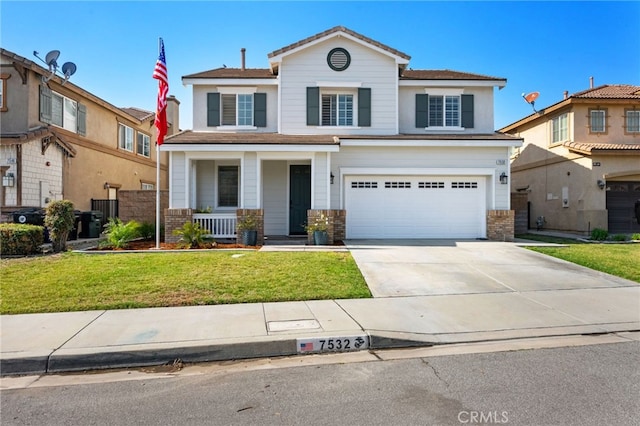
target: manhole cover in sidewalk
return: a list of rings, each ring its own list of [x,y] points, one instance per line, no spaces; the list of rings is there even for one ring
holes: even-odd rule
[[[294,320],[290,321],[273,321],[267,323],[268,327],[268,331],[273,332],[285,331],[300,330],[317,329],[321,328],[319,323],[315,320]]]

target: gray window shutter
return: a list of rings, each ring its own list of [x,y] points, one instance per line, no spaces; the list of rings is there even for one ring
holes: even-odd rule
[[[428,94],[416,94],[415,124],[416,128],[424,128],[428,127]]]
[[[86,136],[86,106],[82,104],[78,103],[77,106],[78,106],[77,125],[77,133],[82,136]]]
[[[215,127],[220,126],[220,93],[215,92],[213,93],[207,93],[207,127]]]
[[[266,104],[266,93],[254,93],[254,125],[257,127],[267,127]]]
[[[40,121],[50,124],[52,121],[52,94],[51,89],[45,85],[43,83],[40,87]]]
[[[371,127],[371,88],[358,88],[358,126],[365,127]]]
[[[461,95],[461,126],[465,128],[474,128],[474,95],[469,94],[467,95]]]
[[[312,126],[319,126],[319,117],[320,113],[319,106],[319,87],[307,87],[307,125]]]

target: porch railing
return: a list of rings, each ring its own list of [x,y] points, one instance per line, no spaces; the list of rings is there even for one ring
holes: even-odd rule
[[[193,223],[199,223],[201,227],[207,229],[211,232],[210,236],[214,238],[236,238],[236,224],[237,218],[235,213],[219,213],[211,214],[197,213],[193,215]]]

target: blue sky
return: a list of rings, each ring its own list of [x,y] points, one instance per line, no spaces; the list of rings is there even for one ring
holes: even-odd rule
[[[240,48],[247,48],[247,68],[268,68],[267,53],[340,24],[409,55],[412,69],[450,69],[507,78],[507,87],[495,93],[495,129],[500,128],[530,114],[533,109],[520,97],[523,92],[540,91],[536,107],[548,106],[561,100],[565,89],[572,93],[588,88],[590,75],[594,77],[596,86],[604,84],[640,84],[640,2],[433,2],[429,1],[283,2],[199,1],[195,2],[137,1],[82,2],[78,1],[1,1],[0,46],[36,62],[34,50],[42,57],[50,50],[61,50],[60,62],[73,61],[79,69],[72,78],[73,82],[118,107],[136,107],[154,111],[158,82],[150,77],[158,54],[158,37],[164,37],[171,93],[181,101],[181,129],[191,129],[192,103],[190,86],[182,86],[182,76],[223,66],[240,67]]]

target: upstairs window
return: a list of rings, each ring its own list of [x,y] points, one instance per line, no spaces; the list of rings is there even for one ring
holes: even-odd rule
[[[119,148],[133,153],[134,145],[134,130],[130,127],[119,123],[118,140],[118,144]]]
[[[626,128],[626,133],[636,133],[640,132],[640,110],[626,110],[625,114]]]
[[[137,132],[137,152],[138,154],[148,158],[150,157],[150,136],[140,132]]]
[[[45,85],[40,85],[40,121],[54,125],[83,136],[86,136],[86,107],[82,104],[61,94],[52,91]]]
[[[559,116],[552,119],[552,143],[557,143],[568,140],[568,114],[563,114]]]
[[[207,94],[207,126],[211,127],[226,126],[231,126],[266,127],[266,93],[238,94],[213,92]]]
[[[602,109],[591,109],[589,112],[589,123],[591,133],[606,133],[606,110]]]
[[[429,127],[460,127],[460,96],[433,96],[433,95],[429,97],[429,111],[428,115],[429,119]]]
[[[321,126],[353,126],[353,95],[349,94],[322,94],[322,119]]]
[[[6,96],[6,88],[7,80],[10,76],[10,74],[0,74],[0,111],[7,111]]]
[[[445,129],[453,130],[460,129],[470,129],[474,128],[474,94],[464,94],[460,95],[454,94],[449,95],[445,94],[416,94],[415,123],[416,128],[434,128],[434,130]]]

